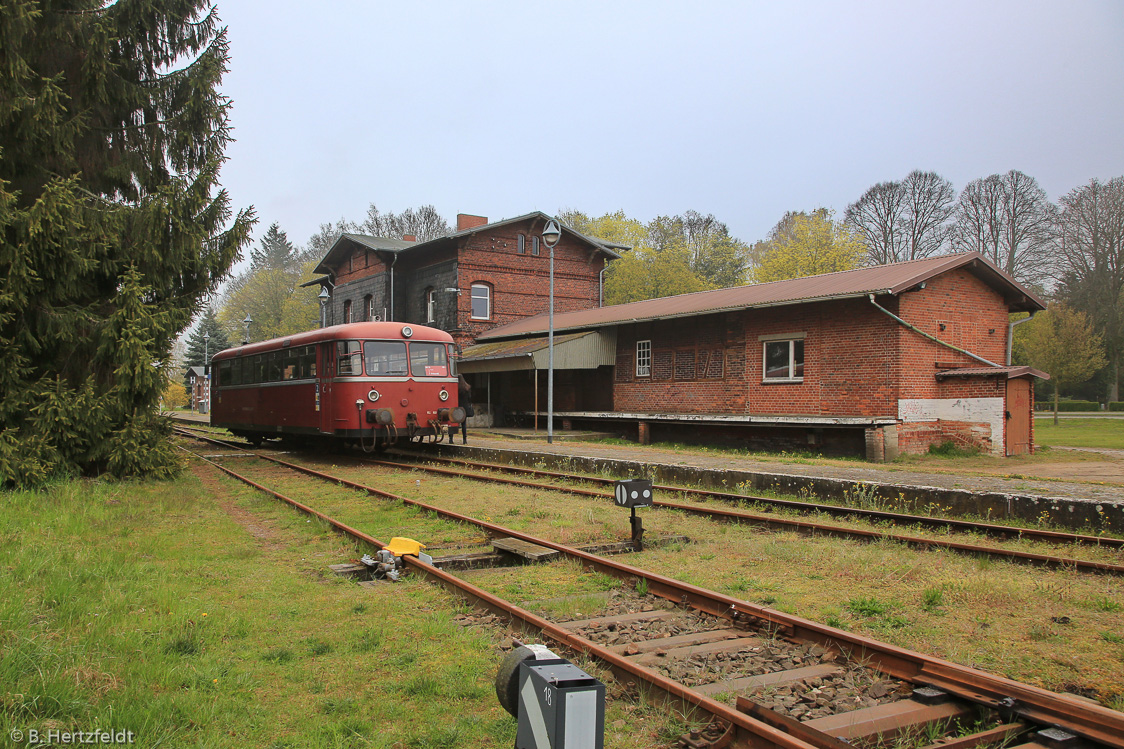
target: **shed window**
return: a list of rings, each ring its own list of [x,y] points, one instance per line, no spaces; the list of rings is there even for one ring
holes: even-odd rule
[[[352,323],[352,305],[351,300],[345,300],[344,304],[343,321],[345,323]]]
[[[519,234],[517,237],[517,252],[520,254],[526,254],[526,238],[524,234]]]
[[[792,340],[776,340],[763,342],[764,376],[764,381],[802,382],[804,373],[804,339],[794,339]]]
[[[651,340],[637,341],[636,348],[636,376],[641,377],[647,377],[651,375],[651,362],[652,358],[651,347]]]
[[[491,318],[491,287],[486,284],[472,284],[471,289],[471,318],[486,320]]]
[[[363,310],[362,314],[365,321],[370,321],[374,320],[374,304],[372,295],[368,295],[364,297]]]
[[[540,240],[537,235],[532,237],[532,250],[531,254],[537,257],[540,253]]]

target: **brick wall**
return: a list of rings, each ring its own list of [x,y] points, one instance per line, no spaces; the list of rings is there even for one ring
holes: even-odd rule
[[[458,327],[463,338],[470,339],[490,329],[548,311],[549,267],[549,251],[540,241],[539,256],[533,255],[533,239],[541,236],[544,222],[540,217],[474,234],[461,239],[458,255],[458,283],[461,291],[458,309]],[[555,313],[597,307],[599,303],[599,274],[604,266],[604,254],[564,233],[555,249]],[[484,283],[492,286],[492,314],[489,320],[472,320],[470,288],[473,283]],[[524,236],[525,253],[519,254],[519,234]]]

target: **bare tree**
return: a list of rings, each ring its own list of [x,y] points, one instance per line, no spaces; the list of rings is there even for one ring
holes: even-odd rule
[[[996,174],[970,182],[961,193],[956,212],[953,246],[957,251],[978,251],[1020,282],[1031,284],[1042,283],[1050,274],[1053,255],[1052,237],[1057,211],[1035,179],[1016,169],[1002,175]]]
[[[358,227],[361,232],[369,235],[393,238],[400,238],[406,235],[413,235],[420,241],[428,241],[451,233],[451,227],[437,212],[433,205],[424,205],[417,209],[409,208],[399,214],[391,213],[381,213],[373,202],[368,208],[367,217]]]
[[[919,259],[937,254],[946,248],[949,234],[949,223],[954,211],[955,193],[951,182],[935,173],[914,170],[901,181],[879,183],[872,187],[856,202],[848,206],[843,221],[861,236],[868,249],[867,261],[871,264],[881,264]]]
[[[1060,214],[1056,223],[1055,240],[1061,274],[1061,283],[1058,296],[1088,315],[1098,333],[1102,334],[1111,371],[1108,398],[1119,401],[1120,364],[1124,354],[1124,177],[1118,177],[1103,183],[1095,179],[1088,184],[1073,190],[1060,200]]]
[[[867,190],[859,200],[849,205],[844,213],[844,222],[861,236],[868,249],[867,262],[873,265],[887,264],[897,261],[906,255],[904,225],[904,193],[899,182],[880,182]]]

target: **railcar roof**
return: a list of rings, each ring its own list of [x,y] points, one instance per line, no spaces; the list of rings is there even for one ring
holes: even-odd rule
[[[358,322],[332,326],[227,349],[216,354],[211,360],[216,361],[240,355],[260,353],[291,347],[310,345],[326,341],[363,339],[429,341],[452,343],[453,337],[446,332],[432,327],[396,322]],[[414,331],[409,338],[403,335],[402,330],[407,327]]]

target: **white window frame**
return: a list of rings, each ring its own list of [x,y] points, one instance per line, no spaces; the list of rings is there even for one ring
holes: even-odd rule
[[[638,340],[636,344],[636,377],[651,377],[652,352],[651,339],[646,340]]]
[[[803,343],[806,337],[805,333],[766,335],[758,337],[762,347],[762,383],[803,383],[803,376],[794,376],[796,364],[795,357],[795,342]],[[768,367],[767,351],[769,344],[788,343],[788,377],[767,377]],[[807,353],[806,348],[803,353],[804,357],[801,361],[802,366],[806,366],[806,357]]]
[[[477,320],[488,320],[492,319],[492,287],[485,283],[473,283],[470,288],[470,319]],[[477,316],[475,313],[475,301],[479,298],[485,299],[487,306],[487,311],[485,316]],[[478,296],[477,291],[479,289],[485,292],[484,296]]]
[[[435,322],[436,318],[436,289],[431,288],[426,291],[426,323],[431,324]]]

